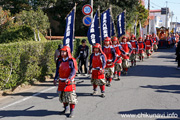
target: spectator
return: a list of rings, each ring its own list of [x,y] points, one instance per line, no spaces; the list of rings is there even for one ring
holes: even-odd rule
[[[58,45],[58,49],[55,50],[54,59],[55,63],[57,63],[58,58],[60,54],[60,49],[63,48],[63,45],[59,44],[61,45]]]
[[[82,41],[82,46],[81,44],[78,48],[77,57],[78,55],[77,59],[79,59],[78,69],[78,73],[81,74],[82,72],[82,67],[84,64],[84,68],[85,74],[86,76],[88,72],[88,60],[89,52],[89,48],[86,44],[86,40],[84,38]]]
[[[178,42],[176,50],[176,57],[177,55],[176,59],[178,63],[177,69],[179,69],[180,71],[180,42]]]

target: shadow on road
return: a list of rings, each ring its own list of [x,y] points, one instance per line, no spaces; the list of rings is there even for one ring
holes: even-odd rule
[[[147,77],[151,77],[164,78],[169,77],[176,78],[180,78],[180,71],[170,66],[163,66],[147,65],[138,65],[138,66],[133,68],[128,71],[130,71],[128,76],[136,76]]]
[[[162,49],[158,49],[158,52],[164,52],[175,53],[175,49],[177,48],[174,47],[172,48]]]
[[[137,115],[141,116],[138,114],[146,114],[144,115],[146,116],[141,118],[147,119],[149,116],[146,115],[152,115],[152,118],[156,118],[156,120],[179,120],[180,116],[180,109],[135,109],[137,110],[125,111],[121,111],[117,113],[121,115],[121,117],[125,118],[129,118],[131,117],[129,116],[128,115],[133,115],[131,116],[136,115]],[[171,117],[176,117],[176,116],[179,118],[170,118],[164,119],[166,118],[161,118],[153,117],[153,113],[155,115],[159,115],[157,114],[165,116],[170,116],[171,114]],[[139,116],[135,116],[134,118],[138,117]],[[127,117],[123,116],[126,115],[128,116],[126,116]],[[133,119],[132,117],[131,119]]]
[[[56,97],[58,97],[58,95],[55,91],[55,93],[42,93],[38,94],[38,92],[36,96],[35,94],[37,93],[29,92],[24,92],[20,93],[12,94],[7,94],[7,96],[25,96],[23,97],[30,96],[39,97],[45,99],[52,99]]]
[[[78,97],[83,97],[88,96],[92,96],[91,93],[82,93],[78,92],[76,93]]]
[[[174,61],[175,63],[175,55],[171,56],[172,55],[167,56],[161,55],[162,56],[154,57],[155,58],[161,58],[170,59],[174,59],[173,63]],[[153,57],[152,56],[152,58],[153,58]]]
[[[75,86],[80,87],[93,86],[90,84],[78,84]]]
[[[158,92],[165,93],[163,92],[168,93],[173,93],[180,94],[180,85],[159,85],[161,86],[157,85],[149,85],[145,86],[141,86],[139,87],[146,88],[156,89],[155,93],[156,92]]]
[[[151,56],[151,58],[160,58],[173,59],[175,60],[175,48],[171,49],[158,49],[158,52],[163,53],[168,53],[165,55],[155,56]],[[155,53],[156,53],[156,52],[155,51]]]
[[[27,116],[38,117],[42,117],[54,115],[59,115],[59,111],[55,111],[43,110],[8,110],[6,111],[0,111],[0,119],[4,117],[12,117]]]

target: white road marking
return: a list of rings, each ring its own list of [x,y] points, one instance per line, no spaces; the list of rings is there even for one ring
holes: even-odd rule
[[[22,102],[32,98],[32,97],[40,95],[42,93],[46,92],[55,88],[57,88],[55,86],[53,87],[46,89],[34,94],[31,96],[25,98],[12,103],[8,105],[1,108],[0,109],[1,110],[5,109],[9,107]]]

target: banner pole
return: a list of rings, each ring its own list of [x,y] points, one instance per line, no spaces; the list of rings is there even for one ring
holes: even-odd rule
[[[100,17],[101,19],[100,12],[100,6],[98,4],[98,12],[99,24],[99,29],[100,37],[99,35],[100,39],[100,43],[102,47],[102,42],[101,29],[101,24]]]
[[[75,18],[76,14],[76,9],[77,3],[75,3],[74,10],[74,17],[73,30],[73,37],[72,41],[73,39],[72,44],[73,42],[72,48],[74,48],[74,44],[75,34],[75,20],[76,16]],[[73,51],[72,49],[72,53],[73,55]]]
[[[136,37],[137,31],[137,19],[138,15],[136,15],[136,18],[134,28],[135,26],[134,30],[134,34]]]
[[[141,26],[141,21],[139,19],[139,23],[140,31],[140,37],[142,37],[142,33]]]
[[[112,35],[112,20],[111,7],[111,3],[109,8],[110,10],[110,39]]]
[[[67,15],[66,14],[65,20],[70,13],[71,13],[74,8],[77,8],[75,7],[79,4],[75,3],[75,5],[71,10]]]
[[[112,5],[110,5],[111,9],[110,10],[112,21],[113,24],[116,25],[114,24],[114,20],[112,10]],[[116,35],[117,37],[116,28],[114,25],[114,29],[113,27],[115,33],[115,37]]]
[[[125,37],[126,35],[126,9],[124,10],[125,16],[124,14],[125,18],[125,22],[124,20],[125,24]]]

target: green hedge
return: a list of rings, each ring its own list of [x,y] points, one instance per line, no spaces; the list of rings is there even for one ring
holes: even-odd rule
[[[25,26],[14,26],[7,29],[1,33],[0,38],[0,43],[10,43],[14,42],[27,41],[35,41],[34,38],[34,33],[31,27],[27,26],[23,25]],[[46,41],[46,39],[40,32],[40,35],[41,41]],[[36,29],[36,31],[36,36],[38,40],[37,31]]]
[[[27,42],[12,43],[6,44],[0,44],[0,89],[3,90],[8,89],[12,89],[23,83],[34,83],[34,81],[44,81],[46,75],[50,75],[55,72],[54,53],[57,48],[59,44],[62,44],[62,40],[56,40],[58,41],[38,42],[33,41]],[[73,56],[76,57],[76,52],[78,47],[81,43],[81,39],[76,39],[74,42],[74,47]],[[86,45],[90,46],[89,44]]]
[[[43,81],[45,76],[48,74],[52,74],[55,70],[54,56],[54,52],[57,48],[58,44],[62,44],[62,41],[55,41],[51,42],[24,42],[5,44],[0,44],[0,89],[6,89],[13,88],[25,82],[29,83],[33,83],[36,80]]]

